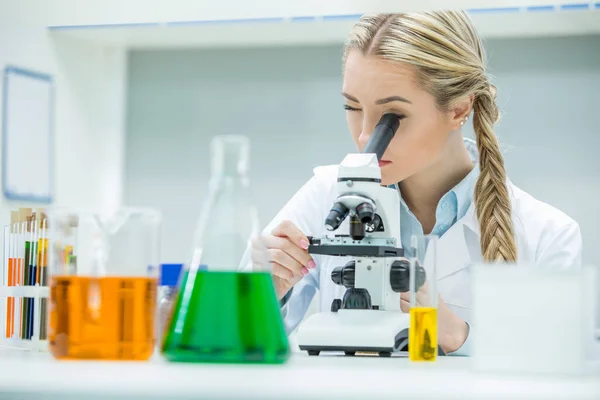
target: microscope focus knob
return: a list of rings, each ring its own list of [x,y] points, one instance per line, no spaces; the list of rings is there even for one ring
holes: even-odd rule
[[[393,291],[399,293],[409,292],[410,288],[410,262],[406,259],[393,261],[390,271],[390,283]],[[416,278],[415,283],[418,289],[425,283],[426,275],[424,268],[418,264],[416,270]]]
[[[334,299],[331,306],[331,312],[336,312],[340,309],[342,308],[342,300],[340,299]]]
[[[331,279],[335,284],[343,286],[347,288],[354,288],[355,276],[355,261],[350,261],[343,267],[338,267],[334,268],[331,274]]]
[[[345,293],[342,302],[342,309],[372,309],[372,305],[371,298],[369,292],[365,289],[359,288],[361,289],[352,288],[354,289],[348,289]]]

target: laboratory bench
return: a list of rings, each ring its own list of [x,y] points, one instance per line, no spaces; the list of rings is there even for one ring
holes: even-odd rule
[[[519,398],[552,399],[600,399],[600,366],[593,364],[590,372],[584,376],[526,376],[498,375],[472,371],[472,359],[463,357],[439,357],[435,363],[412,363],[405,357],[390,357],[327,355],[312,358],[302,353],[294,353],[288,362],[282,365],[230,365],[169,363],[156,356],[148,362],[76,361],[56,361],[47,353],[0,350],[0,399],[76,399],[91,400],[108,398],[113,399],[337,399],[354,399],[509,399]]]

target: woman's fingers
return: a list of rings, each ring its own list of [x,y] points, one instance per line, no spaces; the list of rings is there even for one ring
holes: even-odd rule
[[[309,242],[306,236],[295,224],[290,221],[281,221],[272,231],[270,235],[265,235],[262,240],[267,250],[268,261],[271,266],[271,272],[276,282],[276,288],[280,296],[285,293],[305,276],[309,273],[309,269],[315,268],[316,264],[308,252]]]
[[[417,292],[416,299],[416,306],[424,306],[429,307],[427,306],[432,306],[432,300],[429,295],[426,284]],[[410,292],[405,292],[400,294],[400,304],[402,312],[409,312],[410,306],[411,297]],[[441,297],[438,296],[438,302],[441,302]]]
[[[402,312],[408,313],[410,310],[410,302],[406,300],[402,299],[401,300],[400,304]]]
[[[280,237],[285,237],[289,238],[292,242],[302,249],[307,250],[309,246],[308,238],[304,234],[295,224],[290,221],[285,220],[278,224],[272,231],[272,235]]]
[[[273,262],[272,265],[272,272],[271,270],[272,275],[276,276],[287,282],[291,283],[294,279],[294,273],[289,269],[282,265],[275,262]]]
[[[401,309],[403,312],[408,313],[410,309],[410,292],[405,292],[400,294],[400,303]]]
[[[306,250],[304,250],[295,245],[289,238],[273,236],[271,235],[265,238],[265,244],[267,248],[272,249],[280,249],[291,257],[300,264],[308,269],[314,268],[315,264],[311,257]]]
[[[276,248],[268,248],[269,257],[270,261],[279,265],[289,270],[292,274],[289,279],[292,279],[294,274],[295,275],[300,277],[304,276],[303,269],[307,271],[305,267],[292,257],[284,251],[280,249]]]

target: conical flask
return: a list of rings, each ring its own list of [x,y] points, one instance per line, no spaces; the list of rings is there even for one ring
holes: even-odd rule
[[[207,198],[202,208],[195,235],[191,259],[180,279],[178,296],[162,346],[162,352],[167,360],[187,362],[267,363],[281,363],[286,361],[289,355],[289,345],[268,265],[265,246],[261,242],[257,211],[253,205],[248,176],[249,140],[242,136],[217,136],[212,143],[212,174]],[[254,254],[252,260],[260,260],[247,268],[243,263],[251,249]]]

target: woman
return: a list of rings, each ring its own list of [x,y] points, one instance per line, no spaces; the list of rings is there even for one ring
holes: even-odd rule
[[[486,78],[482,44],[465,12],[448,11],[365,16],[354,27],[346,43],[343,64],[343,93],[349,129],[358,150],[363,148],[380,117],[389,111],[403,116],[400,126],[380,162],[383,185],[397,185],[401,199],[401,240],[405,248],[412,234],[436,234],[443,240],[445,235],[464,235],[458,225],[471,228],[477,241],[475,248],[480,259],[490,262],[522,262],[577,267],[581,262],[581,239],[578,224],[563,213],[533,198],[507,181],[503,160],[493,128],[499,117],[494,88]],[[336,259],[308,255],[308,236],[320,237],[324,232],[323,223],[337,195],[335,188],[337,170],[335,166],[317,168],[312,179],[295,194],[265,230],[276,291],[283,304],[284,317],[289,331],[293,330],[302,319],[317,289],[321,295],[321,307],[326,310],[343,289],[334,285],[329,277],[332,268],[343,263]],[[439,297],[438,321],[439,345],[446,354],[469,354],[469,339],[470,298],[468,265],[475,260],[467,257],[437,278]],[[463,140],[461,128],[471,114],[477,143]],[[407,294],[402,294],[401,309],[407,311]],[[456,250],[457,258],[466,251]],[[460,243],[468,246],[463,237]]]

